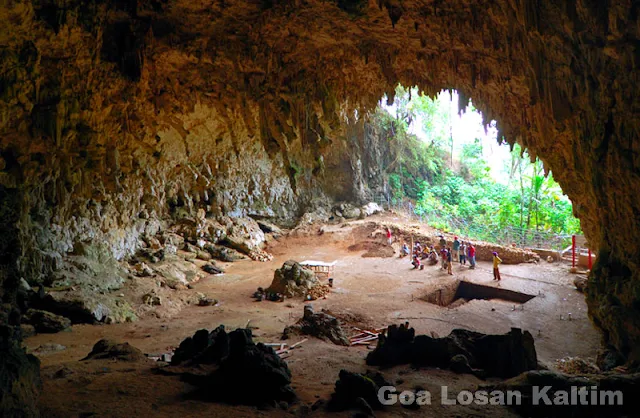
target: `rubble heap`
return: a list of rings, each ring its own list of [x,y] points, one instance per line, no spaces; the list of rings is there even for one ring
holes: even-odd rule
[[[489,335],[462,329],[455,329],[445,338],[434,338],[424,335],[415,336],[415,330],[406,323],[399,326],[390,325],[387,335],[380,335],[376,349],[368,354],[366,361],[368,365],[387,366],[410,363],[417,366],[448,368],[461,373],[473,373],[480,377],[494,376],[499,377],[512,377],[526,371],[536,369],[538,365],[536,352],[533,338],[529,332],[513,327],[509,333],[502,335]]]
[[[339,320],[335,317],[324,312],[315,313],[311,305],[305,305],[303,317],[294,325],[285,328],[283,334],[283,339],[287,339],[291,334],[301,334],[313,336],[322,339],[327,339],[338,345],[350,346],[349,339],[342,328]]]

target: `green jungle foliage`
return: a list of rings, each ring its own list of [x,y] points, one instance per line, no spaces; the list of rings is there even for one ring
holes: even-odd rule
[[[380,107],[370,117],[370,122],[378,127],[383,136],[389,143],[389,164],[385,167],[392,205],[406,204],[416,214],[432,226],[476,239],[532,245],[538,241],[541,245],[548,244],[552,237],[581,233],[579,220],[573,216],[572,205],[550,173],[545,176],[542,162],[537,159],[531,164],[529,155],[516,144],[508,159],[503,162],[502,172],[508,181],[498,183],[491,175],[491,169],[483,157],[482,141],[475,139],[462,145],[462,150],[453,158],[453,137],[449,132],[451,122],[449,105],[439,98],[434,99],[418,94],[416,90],[407,90],[398,86],[393,106],[384,109]],[[409,132],[410,126],[420,120],[424,140]],[[566,244],[567,238],[553,244],[557,246]],[[466,111],[476,112],[471,105]]]

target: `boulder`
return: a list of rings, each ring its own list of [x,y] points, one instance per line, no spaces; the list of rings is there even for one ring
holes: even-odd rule
[[[289,335],[297,333],[316,337],[322,339],[327,339],[336,345],[350,346],[349,339],[342,328],[338,319],[324,312],[315,313],[311,304],[304,307],[304,315],[296,324],[285,328],[283,335],[283,339],[287,339]]]
[[[286,363],[277,355],[273,349],[262,344],[254,344],[250,329],[238,329],[228,334],[228,355],[220,361],[219,367],[211,373],[203,378],[199,376],[183,376],[199,388],[194,395],[209,400],[221,401],[236,404],[254,405],[259,406],[281,404],[286,407],[297,399],[295,393],[291,387],[291,373]],[[202,338],[208,337],[203,334]]]
[[[226,262],[233,262],[245,258],[244,256],[235,250],[218,245],[214,245],[210,243],[204,245],[204,249],[210,253],[212,257],[218,260]]]
[[[227,230],[227,235],[222,242],[226,245],[243,253],[247,254],[260,249],[265,240],[264,232],[260,228],[257,222],[251,218],[232,218],[232,224]]]
[[[171,364],[176,365],[217,364],[229,355],[229,342],[228,335],[225,330],[224,325],[220,325],[215,329],[210,332],[204,329],[198,331],[191,337],[189,337],[182,341],[172,357]]]
[[[209,252],[201,250],[196,253],[196,258],[200,260],[207,261],[211,260],[212,259],[212,255]]]
[[[361,212],[366,216],[370,216],[384,211],[382,207],[376,203],[374,202],[370,202],[365,205],[361,207]]]
[[[338,216],[342,216],[346,219],[355,219],[359,218],[363,215],[363,211],[359,208],[349,203],[341,204],[336,208],[334,209],[334,213]]]
[[[284,232],[277,226],[273,224],[263,220],[256,220],[257,223],[259,227],[265,234],[268,233],[272,234],[277,237],[280,236],[284,235]]]
[[[374,409],[381,409],[382,405],[378,398],[379,387],[373,379],[365,375],[355,373],[342,369],[339,373],[339,378],[335,384],[335,388],[326,407],[331,411],[342,411],[353,408],[366,409],[365,404]]]
[[[23,317],[23,321],[33,326],[38,333],[56,333],[65,330],[71,326],[71,322],[68,318],[46,311],[33,309],[29,309]]]
[[[165,284],[169,287],[175,289],[179,286],[186,286],[192,282],[197,281],[197,277],[196,273],[197,269],[193,264],[184,262],[179,263],[173,262],[168,262],[155,266],[156,272],[162,276]]]
[[[574,280],[573,282],[577,290],[583,293],[584,293],[587,287],[588,282],[588,278],[584,276],[577,276]]]
[[[266,290],[266,292],[283,294],[287,297],[304,296],[309,293],[311,288],[321,285],[316,277],[314,272],[304,267],[295,261],[290,260],[285,262],[281,268],[276,270],[274,274],[274,278],[270,286]]]
[[[161,297],[153,292],[151,292],[144,295],[143,294],[142,300],[144,304],[151,306],[157,306],[162,305],[162,302]]]
[[[213,263],[209,263],[202,266],[202,270],[210,274],[220,274],[224,273],[224,270]]]
[[[138,349],[132,346],[128,343],[119,343],[111,340],[103,339],[95,344],[91,352],[84,358],[81,360],[99,360],[103,359],[127,361],[140,361],[146,359],[146,356]]]

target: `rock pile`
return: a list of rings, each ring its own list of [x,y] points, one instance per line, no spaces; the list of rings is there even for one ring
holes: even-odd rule
[[[509,333],[502,335],[489,335],[462,329],[454,329],[449,336],[442,338],[434,338],[424,335],[415,336],[415,330],[406,323],[399,326],[390,325],[387,335],[381,335],[375,350],[369,353],[366,360],[368,365],[389,366],[408,363],[418,366],[449,368],[458,372],[473,373],[480,377],[494,376],[499,377],[512,377],[529,370],[533,370],[538,367],[536,351],[533,338],[529,332],[513,327]]]
[[[260,406],[265,405],[288,404],[296,401],[296,395],[291,386],[291,373],[286,363],[277,355],[273,349],[262,344],[254,344],[250,329],[238,329],[228,334],[218,328],[218,332],[212,339],[210,334],[200,331],[201,335],[193,338],[191,343],[186,343],[183,349],[176,353],[180,362],[187,360],[187,354],[196,353],[191,362],[204,358],[220,364],[213,372],[205,376],[184,375],[185,378],[198,387],[194,395],[200,398],[237,404],[254,405]]]
[[[315,300],[325,298],[331,292],[331,287],[327,284],[321,284],[312,288],[311,288],[305,296],[305,300]]]
[[[248,253],[249,258],[250,258],[255,261],[265,262],[270,261],[273,259],[273,255],[263,250],[254,250]]]
[[[295,261],[290,260],[285,262],[281,268],[275,271],[273,280],[271,284],[265,291],[269,293],[279,293],[289,298],[299,296],[305,296],[309,293],[311,289],[320,285],[320,283],[316,277],[314,272],[304,267]]]
[[[297,334],[301,334],[313,336],[322,339],[327,339],[336,345],[350,346],[349,339],[342,328],[339,320],[333,316],[323,312],[315,313],[311,305],[305,305],[303,317],[294,325],[285,328],[283,334],[282,339],[288,339],[290,335]]]

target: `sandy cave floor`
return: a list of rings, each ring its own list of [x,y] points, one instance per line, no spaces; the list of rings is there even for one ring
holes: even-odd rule
[[[466,328],[485,333],[506,333],[512,326],[528,330],[534,335],[539,360],[552,369],[556,360],[568,356],[593,357],[599,347],[600,336],[589,321],[584,296],[575,289],[568,265],[557,263],[506,265],[501,267],[503,279],[500,284],[493,282],[490,263],[479,262],[476,271],[454,264],[454,278],[510,289],[537,296],[521,307],[505,301],[474,300],[453,309],[430,304],[418,298],[453,279],[436,266],[426,266],[423,271],[412,270],[409,258],[363,258],[360,252],[351,252],[346,249],[364,237],[353,234],[353,222],[349,227],[327,226],[323,235],[304,237],[287,237],[270,243],[267,250],[275,256],[271,262],[260,263],[247,260],[229,264],[224,275],[207,277],[194,285],[195,289],[182,292],[201,292],[219,299],[219,305],[206,307],[188,306],[171,318],[154,318],[149,315],[134,323],[96,326],[75,324],[72,331],[55,334],[40,334],[25,340],[30,351],[46,343],[63,344],[67,350],[40,355],[44,385],[40,403],[43,416],[54,417],[90,416],[111,417],[152,416],[160,417],[185,416],[287,416],[296,413],[296,406],[287,411],[274,409],[268,410],[190,400],[184,396],[191,388],[177,377],[159,375],[153,371],[159,364],[150,360],[140,363],[104,361],[79,362],[99,339],[106,338],[127,342],[147,353],[165,353],[178,346],[182,340],[202,328],[211,329],[222,323],[229,330],[246,326],[249,320],[257,342],[279,342],[283,328],[301,318],[304,303],[312,303],[316,310],[326,308],[353,326],[376,328],[407,321],[421,334],[435,333],[442,337],[455,328]],[[368,370],[363,359],[373,347],[343,347],[311,338],[286,359],[293,374],[293,385],[302,403],[309,405],[320,399],[329,399],[340,369],[361,372]],[[422,387],[433,393],[433,404],[418,411],[410,411],[398,405],[376,412],[376,416],[516,416],[506,407],[440,406],[440,385],[448,385],[452,394],[485,383],[473,376],[434,369],[413,370],[410,366],[398,366],[382,371],[387,380],[397,384],[400,390]],[[333,291],[327,299],[308,302],[289,300],[283,303],[254,301],[251,296],[258,286],[267,287],[270,283],[275,269],[288,259],[336,261]],[[317,410],[311,416],[326,416],[328,412]],[[398,221],[398,219],[380,217],[377,221]],[[352,416],[354,411],[348,411],[334,416]],[[287,342],[291,344],[304,337],[295,337]]]

